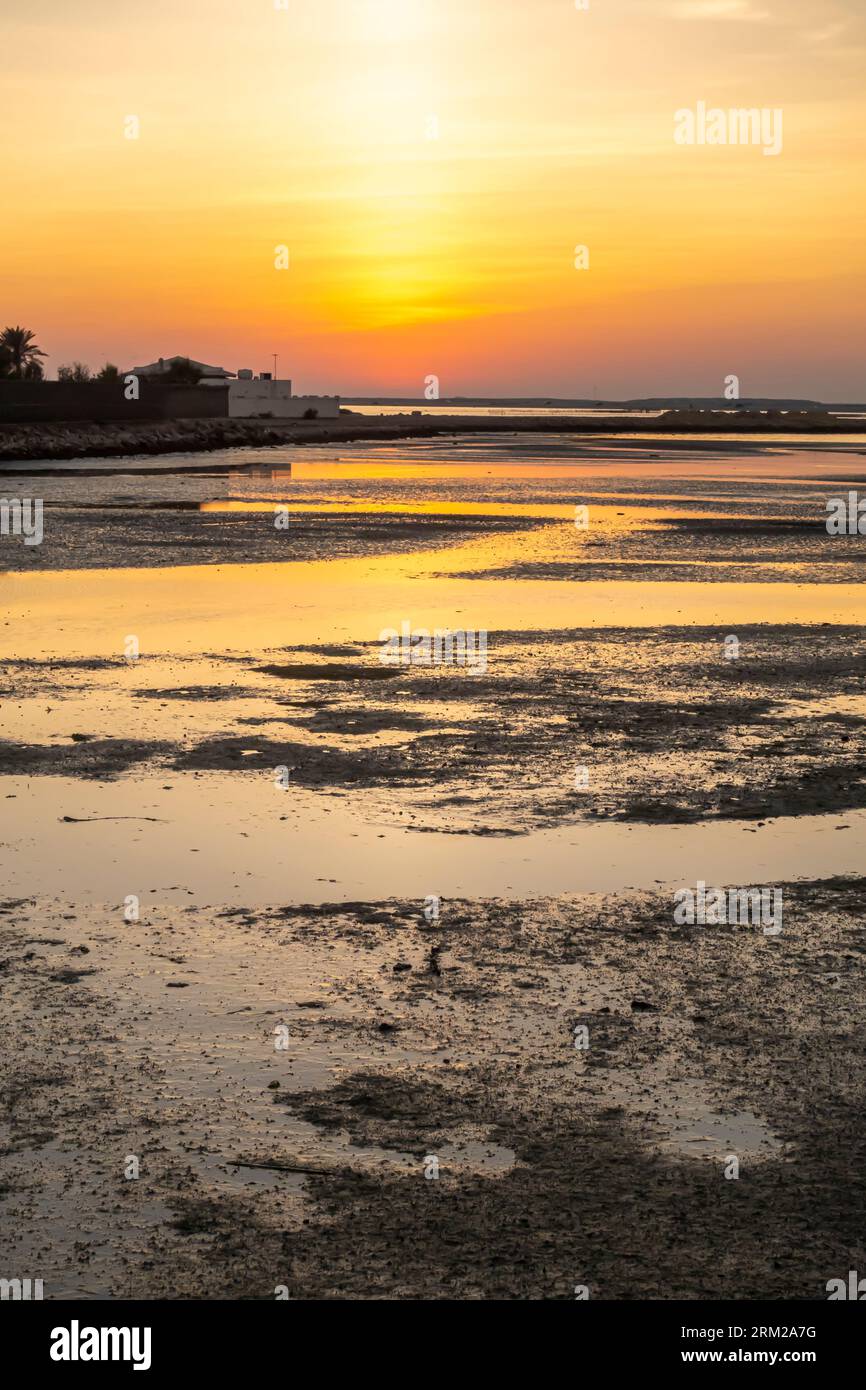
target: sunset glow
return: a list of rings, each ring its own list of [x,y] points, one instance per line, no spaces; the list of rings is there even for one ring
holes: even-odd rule
[[[157,0],[136,8],[104,0],[56,2],[4,18],[4,181],[8,208],[0,233],[5,321],[31,325],[49,354],[48,371],[72,359],[129,366],[180,352],[230,368],[268,369],[274,351],[298,391],[420,396],[428,373],[439,376],[441,394],[588,396],[718,393],[726,373],[738,373],[744,394],[862,398],[865,360],[862,329],[866,17],[845,0],[630,3],[494,0],[331,0],[279,9],[269,0]],[[724,107],[782,108],[785,146],[775,159],[754,148],[677,147],[673,139],[674,112],[703,100]],[[274,251],[288,246],[290,269],[274,270]],[[573,267],[578,244],[589,248],[590,269]],[[124,136],[130,115],[141,122],[137,140]]]

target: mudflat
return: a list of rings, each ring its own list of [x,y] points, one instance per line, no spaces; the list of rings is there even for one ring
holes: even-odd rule
[[[866,693],[862,567],[866,537],[828,534],[825,503],[863,480],[863,458],[848,447],[678,450],[568,449],[560,437],[495,441],[468,436],[353,446],[231,452],[195,477],[180,454],[160,476],[68,470],[7,479],[6,493],[44,499],[44,543],[2,538],[6,618],[0,633],[0,794],[6,813],[0,851],[0,1026],[5,1041],[0,1126],[0,1235],[15,1264],[45,1279],[46,1297],[311,1298],[656,1298],[826,1299],[826,1282],[862,1265],[864,878]],[[768,933],[762,919],[677,921],[676,893],[702,885],[780,893],[781,931]],[[484,664],[385,663],[381,633],[410,628],[485,633]]]

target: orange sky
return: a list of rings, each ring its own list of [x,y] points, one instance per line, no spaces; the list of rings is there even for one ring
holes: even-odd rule
[[[611,396],[721,393],[726,375],[738,374],[742,393],[866,399],[864,204],[866,13],[858,0],[591,0],[588,12],[568,0],[292,0],[282,10],[272,0],[49,0],[3,17],[0,68],[4,93],[4,215],[0,229],[0,318],[34,328],[54,370],[72,358],[127,367],[179,352],[226,366],[270,369],[273,351],[299,391],[420,395],[427,375],[438,375],[442,394]],[[697,104],[783,109],[784,145],[775,158],[754,147],[679,146],[673,140],[674,112]],[[590,269],[574,269],[575,245],[589,246]],[[289,247],[289,270],[273,267],[279,245]],[[123,137],[129,115],[141,121],[138,140]]]

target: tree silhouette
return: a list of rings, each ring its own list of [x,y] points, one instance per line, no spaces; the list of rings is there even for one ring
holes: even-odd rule
[[[58,381],[71,382],[78,384],[91,381],[91,373],[89,367],[84,363],[77,361],[70,364],[64,364],[59,367],[57,375]]]
[[[0,354],[8,354],[9,366],[8,376],[18,379],[34,379],[35,374],[34,368],[38,368],[41,377],[41,366],[38,359],[47,356],[35,343],[35,336],[32,331],[17,326],[5,328],[0,336]]]
[[[200,381],[202,374],[199,368],[193,365],[189,358],[182,358],[172,364],[168,371],[163,373],[157,378],[161,383],[193,385]]]

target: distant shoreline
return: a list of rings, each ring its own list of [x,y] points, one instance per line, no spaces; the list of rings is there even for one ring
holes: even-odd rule
[[[710,435],[764,434],[768,436],[805,434],[829,441],[840,435],[866,435],[866,420],[844,421],[821,412],[769,416],[745,411],[736,413],[675,410],[656,417],[615,416],[575,417],[532,415],[508,417],[410,414],[378,416],[342,414],[338,420],[307,421],[247,420],[216,418],[145,422],[80,422],[33,424],[0,423],[0,466],[37,461],[116,457],[216,451],[229,448],[258,447],[283,444],[348,443],[356,440],[418,438],[457,434],[538,433],[610,438],[640,435],[646,438],[628,440],[635,447],[651,444],[658,435]],[[730,447],[743,444],[732,436]]]
[[[344,396],[340,397],[342,405],[350,409],[356,406],[390,409],[398,407],[428,411],[441,409],[447,413],[458,414],[467,409],[513,410],[522,408],[528,410],[581,411],[591,410],[613,416],[623,412],[657,412],[674,409],[700,409],[724,411],[730,413],[772,409],[784,411],[793,410],[827,411],[831,414],[842,412],[866,415],[866,403],[822,401],[808,398],[741,397],[734,401],[716,397],[648,397],[627,399],[534,397],[440,397],[433,401],[411,397],[365,396]]]

